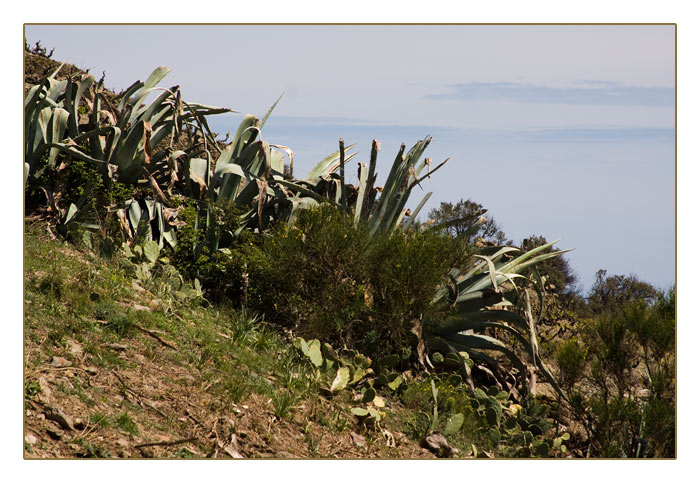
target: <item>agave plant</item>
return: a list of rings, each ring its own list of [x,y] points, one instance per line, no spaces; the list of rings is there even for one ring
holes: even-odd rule
[[[345,166],[356,154],[346,155],[355,145],[345,146],[342,138],[339,143],[339,150],[323,160],[315,166],[304,180],[291,180],[275,179],[274,182],[283,186],[294,193],[299,206],[303,206],[305,199],[309,206],[313,206],[312,200],[329,203],[339,209],[352,215],[356,222],[369,223],[372,232],[389,231],[401,226],[405,216],[411,212],[405,208],[413,188],[420,185],[423,180],[445,164],[447,160],[430,171],[430,158],[419,161],[432,139],[428,137],[418,142],[404,155],[405,145],[401,146],[383,187],[375,187],[377,156],[381,145],[373,140],[369,165],[359,162],[357,171],[359,186],[346,185]],[[432,193],[427,193],[414,212],[409,215],[409,221],[413,221],[420,210]],[[428,173],[420,177],[421,173],[428,166]],[[377,201],[377,193],[381,193]]]
[[[558,240],[526,252],[510,247],[484,247],[477,254],[475,263],[466,270],[454,269],[449,275],[450,283],[439,289],[433,302],[453,306],[453,315],[435,324],[423,327],[423,334],[427,347],[432,350],[458,355],[462,360],[462,369],[471,383],[470,370],[467,359],[486,363],[492,367],[500,367],[491,354],[497,351],[505,356],[518,372],[522,389],[527,393],[529,384],[527,364],[519,357],[519,352],[526,352],[534,365],[541,371],[547,381],[559,392],[559,387],[539,356],[536,326],[543,305],[540,300],[538,315],[533,316],[530,301],[530,288],[541,298],[543,291],[541,278],[537,276],[536,265],[546,259],[561,255],[566,251],[544,252]],[[482,333],[487,329],[496,329],[511,337],[520,351],[495,338]]]
[[[35,86],[31,88],[25,97],[24,108],[25,182],[31,171],[38,177],[46,168],[54,168],[59,150],[59,147],[51,147],[65,140],[67,135],[77,136],[79,130],[78,121],[78,106],[83,95],[94,82],[93,76],[83,76],[78,83],[71,79],[57,80],[56,76],[63,66],[63,64],[52,73]],[[42,155],[49,149],[49,153],[46,163],[42,166],[40,162]]]
[[[164,66],[154,70],[145,82],[137,81],[113,101],[105,94],[102,79],[96,85],[92,76],[84,75],[77,82],[72,79],[57,81],[56,76],[62,66],[29,91],[25,99],[25,183],[30,174],[38,178],[48,169],[61,170],[66,164],[56,167],[58,152],[65,153],[67,161],[72,158],[86,161],[97,167],[108,185],[113,182],[150,185],[158,200],[129,200],[124,208],[116,212],[130,237],[146,227],[145,238],[175,243],[172,216],[165,215],[168,203],[163,191],[171,193],[179,174],[178,163],[190,164],[190,160],[203,153],[211,159],[210,149],[219,149],[206,119],[208,115],[232,112],[230,109],[183,102],[178,86],[167,89],[156,86],[171,70]],[[73,200],[61,215],[61,225],[66,226],[75,222],[85,200]],[[191,132],[183,149],[175,149],[184,131]],[[87,111],[85,124],[81,124],[80,106]],[[150,213],[151,218],[144,225],[140,212]],[[152,93],[159,93],[153,101],[147,102]],[[136,215],[136,206],[141,207]]]

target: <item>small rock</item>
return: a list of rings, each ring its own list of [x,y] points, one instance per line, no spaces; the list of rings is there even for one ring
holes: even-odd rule
[[[40,377],[38,380],[39,384],[41,388],[41,391],[44,396],[49,397],[53,394],[48,383],[45,377]]]
[[[129,442],[125,439],[123,438],[121,438],[117,440],[117,444],[123,447],[125,447],[129,446]]]
[[[36,436],[30,433],[28,433],[25,437],[25,442],[30,445],[34,445],[37,443],[38,439]]]
[[[56,356],[53,356],[50,362],[50,366],[58,368],[66,367],[70,367],[72,364],[72,362],[64,358]]]
[[[46,419],[51,420],[56,422],[64,429],[69,430],[73,430],[73,424],[69,416],[65,415],[61,409],[57,408],[47,408],[44,414],[45,414]]]
[[[222,448],[228,455],[235,459],[243,459],[245,458],[237,449],[230,445],[226,445]]]
[[[85,372],[90,375],[95,376],[93,375],[97,375],[98,371],[98,370],[96,367],[92,366],[90,367],[88,367],[84,368]]]
[[[427,449],[440,458],[447,458],[453,456],[457,450],[449,444],[444,436],[439,433],[432,433],[421,440],[420,443],[423,448]]]
[[[363,448],[367,448],[366,439],[362,436],[354,432],[350,433],[353,443],[357,446]]]
[[[73,427],[77,430],[83,430],[86,428],[86,424],[84,420],[81,418],[75,418],[73,421]]]
[[[72,340],[68,339],[67,338],[67,343],[69,347],[70,353],[76,356],[81,356],[83,352],[83,350],[80,344]]]
[[[131,307],[133,310],[138,311],[146,311],[150,312],[152,309],[149,307],[137,304],[132,304]]]

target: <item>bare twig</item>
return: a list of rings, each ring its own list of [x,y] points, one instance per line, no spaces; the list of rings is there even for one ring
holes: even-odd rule
[[[146,334],[154,338],[158,341],[165,346],[174,350],[179,350],[177,347],[161,338],[156,332],[146,329],[136,324],[133,324],[134,327]]]
[[[173,446],[194,441],[198,439],[195,437],[191,437],[174,441],[169,441],[151,442],[139,444],[134,446],[134,448],[140,448],[152,446]]]

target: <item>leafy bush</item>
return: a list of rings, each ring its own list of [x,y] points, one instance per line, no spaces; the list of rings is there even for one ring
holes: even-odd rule
[[[576,340],[569,339],[561,343],[556,352],[556,362],[560,370],[560,381],[566,388],[571,388],[581,376],[585,368],[586,356],[586,349]]]
[[[367,226],[343,215],[333,208],[322,207],[315,210],[303,210],[293,228],[278,227],[262,246],[264,269],[251,274],[255,279],[251,285],[265,287],[266,293],[261,299],[267,318],[294,327],[297,336],[320,339],[337,347],[348,346],[372,357],[399,353],[402,347],[414,347],[416,343],[411,331],[411,321],[417,318],[425,323],[441,317],[446,309],[432,303],[437,288],[452,267],[460,264],[465,254],[462,244],[443,235],[430,232],[371,232]]]
[[[582,424],[585,429],[587,454],[596,457],[675,457],[675,293],[675,288],[658,296],[653,304],[637,298],[588,322],[581,331],[582,343],[571,340],[563,342],[558,347],[556,358],[572,418]]]
[[[254,296],[255,289],[249,285],[248,266],[258,266],[261,262],[259,251],[260,237],[245,229],[235,238],[230,234],[237,228],[238,218],[242,211],[231,204],[218,204],[209,206],[205,209],[200,209],[200,205],[195,200],[186,200],[178,217],[184,224],[178,231],[178,243],[170,254],[173,264],[186,278],[199,280],[210,301],[246,306],[250,296]],[[199,219],[210,214],[211,223],[220,233],[226,234],[224,248],[212,249],[208,243],[206,230],[202,229]]]

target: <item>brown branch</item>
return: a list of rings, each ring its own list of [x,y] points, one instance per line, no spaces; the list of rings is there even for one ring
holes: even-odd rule
[[[151,446],[173,446],[194,441],[198,439],[195,437],[191,437],[174,441],[169,441],[151,442],[139,444],[134,446],[134,448],[141,448]]]
[[[175,346],[161,338],[158,334],[153,331],[144,328],[136,324],[133,324],[134,327],[146,334],[154,338],[162,344],[167,347],[177,351],[177,350],[180,350]]]

